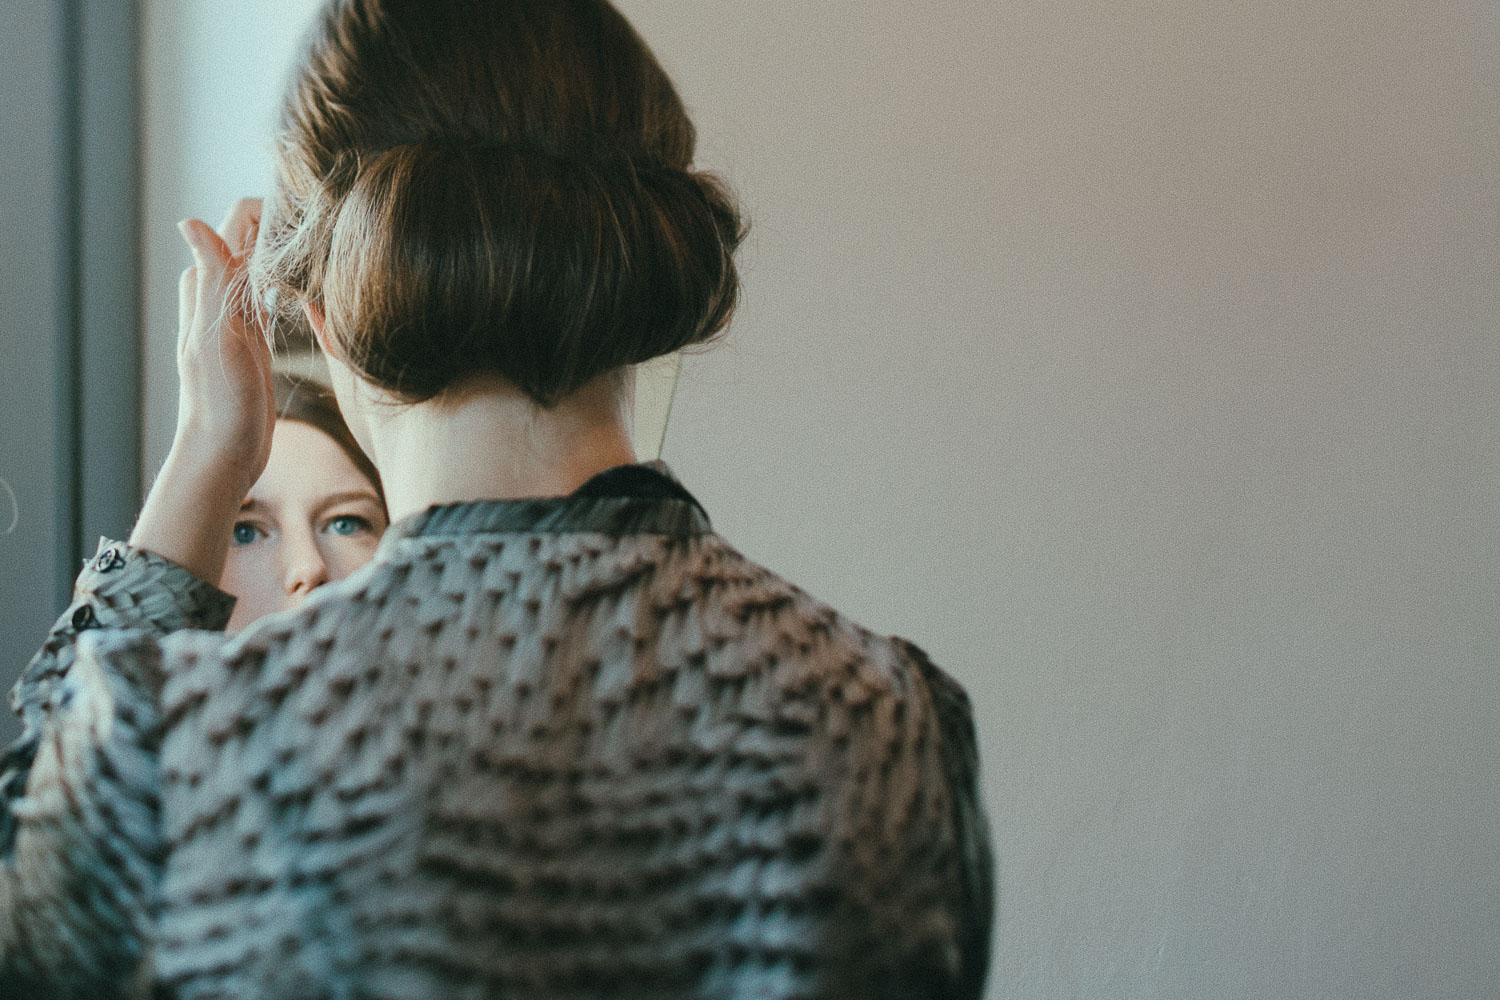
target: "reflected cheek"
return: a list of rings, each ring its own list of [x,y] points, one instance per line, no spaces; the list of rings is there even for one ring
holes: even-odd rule
[[[369,562],[377,549],[379,538],[369,533],[361,533],[357,535],[346,537],[331,535],[322,547],[330,583],[342,580]]]
[[[219,585],[222,590],[238,599],[226,631],[237,632],[261,617],[282,610],[286,602],[286,595],[280,581],[271,546],[267,544],[257,544],[245,547],[231,546],[226,561],[225,569]]]

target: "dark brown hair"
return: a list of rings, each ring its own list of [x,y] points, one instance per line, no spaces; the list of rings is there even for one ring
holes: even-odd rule
[[[378,471],[356,441],[344,420],[332,391],[318,382],[278,372],[273,379],[277,419],[300,422],[321,431],[335,442],[373,486],[383,506],[385,502],[382,483]]]
[[[605,0],[332,0],[324,10],[282,109],[275,184],[253,268],[255,283],[284,317],[294,316],[302,300],[322,305],[330,337],[343,359],[374,383],[411,402],[431,398],[470,372],[497,373],[546,407],[602,374],[710,339],[727,324],[739,294],[733,254],[744,236],[740,215],[729,191],[714,176],[692,169],[696,133],[669,78],[629,23]]]

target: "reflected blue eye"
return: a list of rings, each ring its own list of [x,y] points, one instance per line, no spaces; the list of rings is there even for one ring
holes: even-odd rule
[[[369,521],[362,517],[354,515],[341,515],[330,520],[325,528],[332,533],[343,536],[351,536],[363,531],[369,531],[373,530]]]
[[[239,522],[234,525],[232,532],[233,544],[241,546],[248,545],[257,540],[261,533],[255,525],[249,522]]]

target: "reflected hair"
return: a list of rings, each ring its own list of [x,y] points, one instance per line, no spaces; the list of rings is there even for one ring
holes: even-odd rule
[[[714,338],[728,323],[740,293],[734,257],[745,231],[734,197],[714,175],[693,168],[696,132],[666,72],[622,15],[604,0],[333,0],[323,10],[282,106],[273,188],[252,267],[253,281],[281,322],[299,322],[302,301],[322,307],[329,344],[361,376],[409,403],[431,399],[470,373],[497,374],[548,408],[602,374]]]

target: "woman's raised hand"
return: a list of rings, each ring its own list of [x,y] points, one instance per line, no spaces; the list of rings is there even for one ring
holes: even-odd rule
[[[247,271],[260,220],[261,199],[243,199],[236,203],[217,232],[196,218],[178,225],[195,261],[182,274],[179,290],[179,322],[177,360],[180,384],[177,432],[173,448],[187,450],[202,461],[223,463],[225,474],[235,476],[241,496],[255,483],[269,455],[275,410],[269,342],[260,309],[249,290]]]
[[[275,418],[270,346],[261,312],[248,287],[247,266],[256,241],[261,209],[260,199],[243,199],[235,204],[217,232],[196,218],[179,226],[195,260],[179,282],[179,322],[177,361],[180,381],[177,429],[169,456],[152,488],[130,542],[172,560],[210,583],[219,582],[233,525],[243,499],[262,472],[269,457]]]

